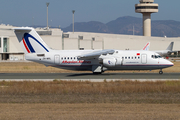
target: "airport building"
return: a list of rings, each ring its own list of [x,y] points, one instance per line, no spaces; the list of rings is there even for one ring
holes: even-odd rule
[[[157,13],[158,11],[158,4],[154,3],[154,0],[139,0],[140,3],[135,5],[135,12],[144,14],[143,15],[143,32],[144,36],[127,35],[117,34],[94,33],[84,32],[69,32],[65,33],[60,29],[52,29],[35,28],[38,33],[46,43],[47,45],[53,49],[62,50],[86,50],[90,49],[94,50],[109,49],[130,50],[140,50],[144,47],[147,42],[150,42],[150,50],[165,50],[171,42],[175,42],[174,43],[173,51],[180,51],[180,38],[155,37],[151,37],[151,14],[153,13]],[[20,45],[12,28],[15,28],[15,26],[1,24],[0,27],[0,60],[8,60],[12,61],[21,60],[25,60],[24,53]],[[49,3],[47,3],[47,9],[48,11],[48,7]],[[48,21],[47,23],[47,28],[48,28]],[[75,10],[74,12],[73,10],[73,16],[74,14]],[[47,22],[48,20],[48,15],[47,17]]]
[[[35,28],[38,33],[46,43],[47,45],[53,49],[62,50],[85,50],[90,49],[94,50],[109,49],[130,50],[139,50],[143,48],[147,42],[150,42],[150,50],[165,50],[173,40],[174,44],[173,50],[176,51],[180,51],[180,38],[152,37],[151,36],[151,13],[155,13],[158,12],[158,4],[154,3],[154,0],[139,0],[140,3],[135,5],[135,12],[144,14],[143,15],[143,30],[144,36],[127,35],[117,34],[94,33],[84,32],[69,32],[65,33],[60,29],[51,29]],[[15,28],[15,26],[1,24],[0,27],[0,60],[11,60],[9,61],[25,60],[24,53],[20,45],[12,28]],[[47,7],[47,9],[49,4],[48,2]],[[48,27],[48,23],[47,21],[47,25]]]
[[[100,33],[78,32],[69,32],[65,33],[60,29],[49,29],[35,28],[38,33],[47,44],[47,45],[53,49],[62,50],[82,50],[95,49],[93,50],[102,49],[109,49],[130,50],[139,50],[143,48],[147,42],[150,42],[150,50],[165,50],[172,41],[174,41],[174,45],[173,50],[176,51],[180,51],[180,38],[153,37],[147,36],[124,35],[120,34],[110,34]],[[2,25],[4,24],[0,25],[0,60],[11,60],[9,61],[25,60],[24,53],[19,43],[13,30],[9,30],[15,27],[14,26],[8,25]]]

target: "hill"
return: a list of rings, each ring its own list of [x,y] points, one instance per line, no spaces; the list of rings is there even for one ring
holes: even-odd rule
[[[134,34],[137,35],[142,35],[142,18],[133,17],[129,16],[124,16],[126,17],[120,17],[105,24],[105,23],[100,22],[96,21],[84,22],[76,22],[74,26],[75,26],[75,31],[78,32],[89,32],[104,33],[121,34],[132,35],[133,33],[133,25],[134,27]],[[152,20],[152,36],[156,36],[163,37],[165,36],[170,37],[180,37],[180,22],[171,20]],[[63,28],[61,29],[65,32],[72,31],[72,23],[71,25],[65,28]]]

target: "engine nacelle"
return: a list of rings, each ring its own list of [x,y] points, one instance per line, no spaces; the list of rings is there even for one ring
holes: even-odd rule
[[[100,64],[104,64],[102,65],[106,67],[110,67],[121,66],[122,64],[122,59],[119,57],[115,57],[117,58],[106,58],[101,61],[100,60]]]
[[[114,58],[105,58],[107,59],[103,59],[103,66],[108,67],[114,67],[116,64],[116,59]]]

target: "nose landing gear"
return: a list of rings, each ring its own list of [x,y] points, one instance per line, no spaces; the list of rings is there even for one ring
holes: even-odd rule
[[[159,74],[163,74],[162,68],[159,72]]]

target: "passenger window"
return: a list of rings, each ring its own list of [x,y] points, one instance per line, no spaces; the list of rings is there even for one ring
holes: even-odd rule
[[[74,58],[75,60],[75,57]]]
[[[124,58],[127,59],[127,57]]]
[[[130,59],[130,57],[127,58]]]
[[[63,60],[63,57],[60,58]]]
[[[132,58],[133,60],[133,57]]]
[[[72,61],[72,56],[71,59]]]
[[[121,58],[124,59],[124,57]]]
[[[135,58],[136,60],[136,57]]]
[[[137,58],[140,59],[140,57]]]
[[[66,58],[67,57],[63,58],[66,59]]]

